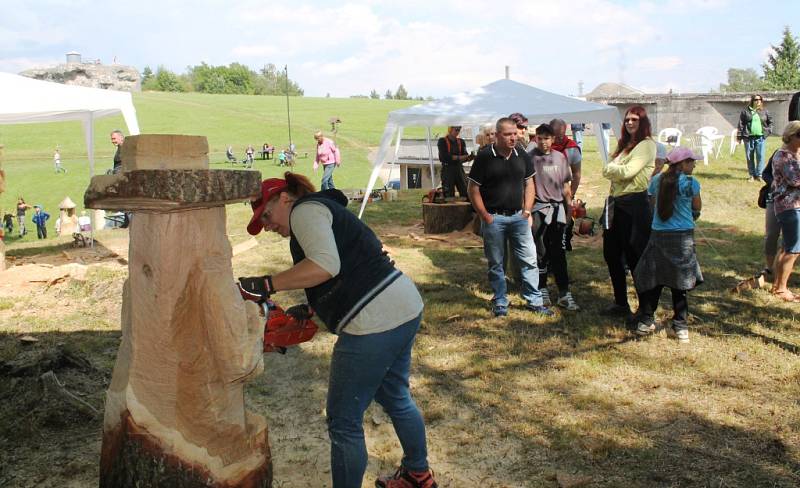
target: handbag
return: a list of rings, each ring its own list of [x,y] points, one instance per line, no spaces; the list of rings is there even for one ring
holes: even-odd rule
[[[767,205],[767,197],[769,193],[770,189],[770,184],[766,184],[760,188],[757,201],[758,208],[766,209]]]

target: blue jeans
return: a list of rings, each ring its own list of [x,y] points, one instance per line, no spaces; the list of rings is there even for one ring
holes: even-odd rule
[[[335,189],[332,176],[335,168],[335,164],[328,164],[323,166],[323,176],[321,182],[321,190]]]
[[[421,315],[387,332],[363,335],[341,334],[334,347],[331,365],[327,403],[327,419],[329,435],[331,442],[331,469],[334,488],[360,488],[368,459],[362,422],[364,413],[373,399],[382,406],[391,419],[404,453],[401,465],[411,471],[424,471],[428,469],[424,421],[409,391],[409,380],[412,346],[421,321]]]
[[[508,307],[507,290],[504,267],[506,241],[509,241],[516,260],[519,264],[521,279],[521,295],[528,305],[541,306],[543,302],[541,293],[538,289],[539,278],[538,273],[536,251],[531,229],[526,218],[522,216],[521,211],[511,216],[493,214],[493,221],[490,225],[481,220],[481,227],[484,243],[484,250],[488,263],[488,276],[490,285],[494,293],[492,301],[493,305],[499,307]]]
[[[573,136],[574,140],[578,146],[582,149],[583,137],[584,130],[574,130],[573,132]]]
[[[760,178],[765,166],[765,149],[764,138],[760,136],[754,137],[747,137],[745,141],[745,150],[749,176],[756,178]]]

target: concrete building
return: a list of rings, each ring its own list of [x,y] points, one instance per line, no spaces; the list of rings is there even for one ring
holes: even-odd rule
[[[586,95],[586,100],[616,106],[622,114],[633,105],[644,105],[652,124],[654,136],[663,128],[676,128],[682,131],[684,135],[694,134],[698,128],[706,126],[716,127],[720,133],[729,136],[737,126],[741,111],[750,101],[751,93],[685,93],[647,94],[623,85],[605,83]],[[776,136],[781,134],[788,119],[789,102],[794,92],[765,92],[761,94],[773,120],[773,132]]]

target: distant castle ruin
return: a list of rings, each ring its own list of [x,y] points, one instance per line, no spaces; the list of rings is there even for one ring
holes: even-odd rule
[[[23,76],[36,79],[71,85],[134,92],[141,92],[141,77],[136,67],[116,64],[108,65],[100,64],[99,61],[93,62],[83,62],[80,53],[71,52],[66,54],[66,63],[51,67],[30,69],[19,73]]]

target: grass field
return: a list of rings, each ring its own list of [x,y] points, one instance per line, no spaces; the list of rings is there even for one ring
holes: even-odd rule
[[[378,234],[398,266],[415,280],[427,305],[414,353],[412,388],[426,420],[430,460],[442,487],[568,487],[567,475],[589,487],[800,487],[800,328],[797,305],[783,303],[762,289],[734,295],[728,289],[763,266],[761,255],[763,211],[754,205],[759,185],[747,182],[741,147],[733,158],[726,155],[694,171],[703,186],[704,208],[696,235],[698,256],[707,282],[689,295],[691,343],[680,345],[660,334],[642,340],[634,338],[619,321],[597,314],[613,298],[598,236],[576,240],[576,249],[569,256],[573,293],[583,309],[547,319],[531,316],[514,293],[509,318],[491,317],[485,260],[477,237],[457,232],[440,241],[421,234],[420,192],[403,192],[400,201],[368,204],[365,219]],[[61,264],[78,260],[91,264],[87,277],[50,284],[22,281],[16,286],[0,290],[0,452],[9,453],[0,466],[0,486],[96,486],[102,422],[41,393],[36,369],[11,377],[7,367],[64,348],[91,362],[87,369],[62,364],[56,371],[69,390],[100,410],[119,342],[120,289],[128,271],[109,250],[124,254],[127,230],[100,231],[97,258],[75,251],[64,241],[10,243],[9,254],[16,263]],[[266,373],[246,386],[248,407],[268,417],[277,488],[330,486],[324,409],[332,336],[322,333],[285,355],[265,355]],[[390,471],[402,455],[387,419],[371,407],[364,422],[370,457],[364,487],[372,486],[375,473]],[[276,272],[289,265],[288,244],[274,235],[259,235],[259,247],[233,258],[234,276]],[[590,215],[597,218],[608,183],[599,176],[600,160],[590,146],[584,164],[584,181],[577,197],[587,200]],[[228,232],[232,242],[242,242],[249,209],[242,205],[228,206]],[[363,121],[376,120],[371,138],[358,139],[365,152],[376,143],[388,104],[371,116],[364,107]],[[206,105],[201,96],[166,96],[170,103]],[[671,313],[669,294],[665,293],[657,319],[667,321]],[[300,292],[275,297],[288,305],[302,299]],[[39,340],[35,345],[23,345],[18,338],[25,333]],[[49,154],[42,154],[41,167],[49,169]],[[224,145],[209,134],[212,147]],[[328,115],[310,108],[324,122]],[[343,165],[342,180],[351,176]]]
[[[287,148],[289,139],[285,98],[268,96],[185,94],[149,92],[134,94],[134,102],[142,133],[160,133],[202,135],[208,137],[211,168],[231,167],[225,161],[225,148],[231,144],[240,160],[244,158],[244,149],[251,143],[258,151],[265,142]],[[2,163],[7,175],[7,191],[0,196],[0,213],[12,212],[18,196],[23,196],[30,205],[41,204],[51,215],[50,227],[51,233],[58,212],[57,205],[67,194],[82,208],[83,194],[89,179],[88,161],[82,128],[78,121],[44,124],[0,125],[0,144],[5,146]],[[419,102],[387,100],[309,98],[290,98],[292,125],[292,138],[300,155],[307,153],[309,157],[298,159],[295,170],[309,175],[317,183],[322,174],[313,176],[312,164],[316,144],[312,136],[316,130],[330,131],[329,119],[335,116],[342,120],[337,137],[343,156],[343,166],[336,171],[335,182],[341,188],[364,188],[372,164],[368,160],[369,148],[378,145],[388,112]],[[115,148],[109,141],[109,131],[119,128],[127,132],[121,116],[98,119],[95,124],[95,174],[101,174],[111,167]],[[257,160],[254,167],[266,177],[278,175],[283,171],[272,161]],[[56,144],[60,147],[63,165],[68,171],[67,175],[54,173],[52,157]],[[27,236],[23,241],[36,240],[35,234]]]

